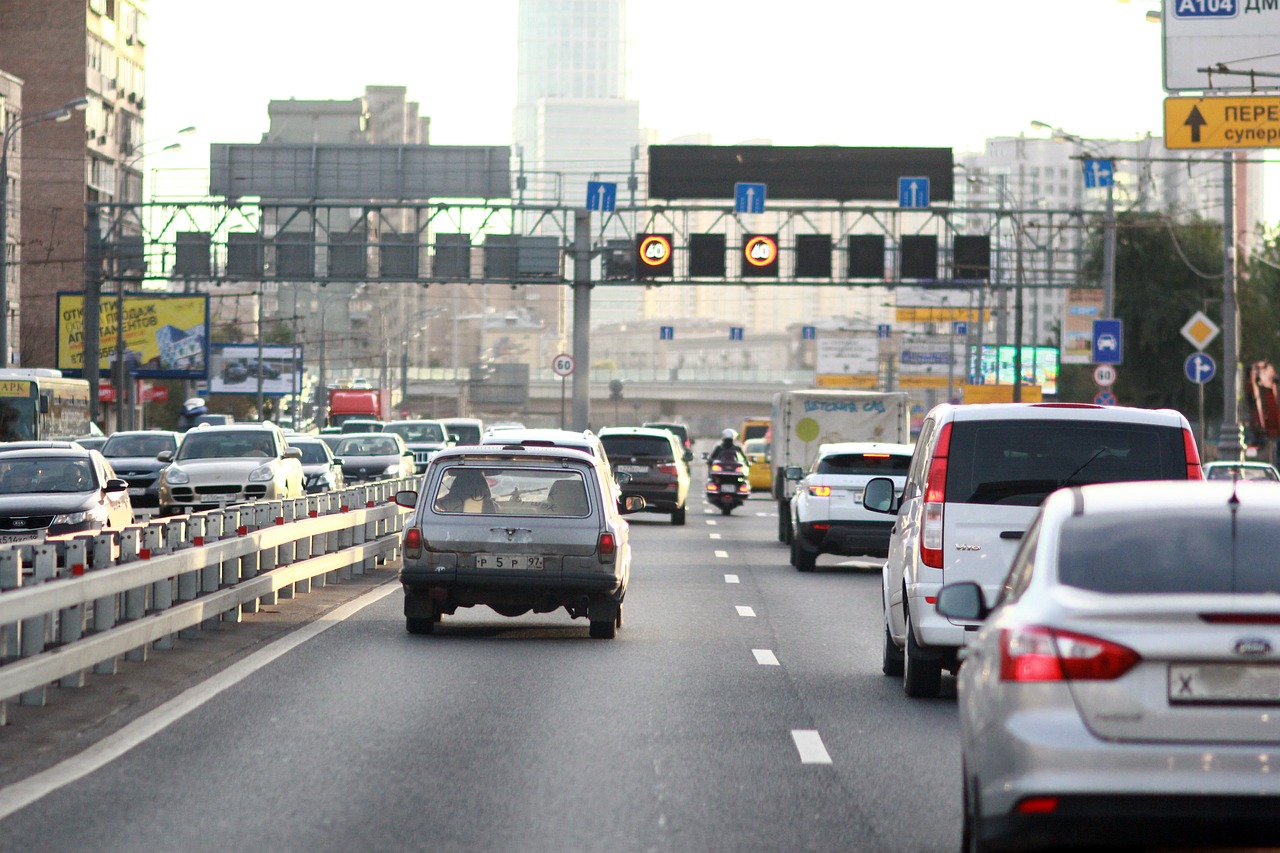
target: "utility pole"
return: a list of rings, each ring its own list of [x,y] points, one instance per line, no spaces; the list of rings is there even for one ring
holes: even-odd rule
[[[83,320],[83,376],[90,382],[89,412],[91,422],[100,423],[99,385],[100,381],[100,317],[102,274],[102,255],[100,211],[96,204],[90,203],[86,209]]]
[[[573,429],[579,431],[588,429],[590,424],[590,342],[591,254],[590,211],[584,208],[574,210],[574,279],[573,288],[574,304],[573,353],[575,364],[573,376]]]
[[[1218,445],[1219,460],[1238,460],[1242,458],[1244,446],[1242,432],[1238,417],[1239,319],[1236,296],[1236,264],[1234,212],[1234,153],[1229,151],[1224,153],[1223,192],[1223,221],[1222,232],[1224,265],[1222,311],[1223,349],[1222,373],[1224,396],[1224,410]]]

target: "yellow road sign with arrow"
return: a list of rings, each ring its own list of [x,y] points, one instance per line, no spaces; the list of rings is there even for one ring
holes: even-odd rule
[[[1280,97],[1246,96],[1238,97],[1166,98],[1165,103],[1165,146],[1170,149],[1224,149],[1280,147]]]

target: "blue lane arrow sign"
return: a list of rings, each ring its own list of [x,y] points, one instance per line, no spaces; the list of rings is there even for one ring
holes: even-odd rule
[[[614,212],[616,205],[616,198],[617,184],[612,182],[587,181],[587,210],[606,212]]]
[[[1083,164],[1086,188],[1105,188],[1114,185],[1114,165],[1112,159],[1084,159]]]
[[[812,340],[816,339],[816,326],[802,326],[802,340]]]
[[[744,327],[730,327],[729,332],[729,339],[739,341],[744,340]]]
[[[956,336],[967,336],[967,321],[952,321],[952,334]]]
[[[735,183],[734,210],[738,213],[764,213],[767,185],[763,183]]]
[[[898,184],[899,204],[901,208],[927,208],[930,203],[930,180],[926,177],[898,177]]]
[[[891,326],[888,324],[878,324],[877,329],[877,337],[881,339],[887,339],[891,337]]]
[[[660,326],[660,340],[674,340],[674,326]]]
[[[1194,383],[1202,385],[1212,380],[1216,371],[1216,364],[1210,356],[1204,353],[1194,353],[1184,361],[1184,374]]]

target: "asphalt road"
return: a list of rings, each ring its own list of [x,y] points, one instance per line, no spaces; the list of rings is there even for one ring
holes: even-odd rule
[[[506,619],[482,607],[446,617],[436,636],[414,637],[404,632],[400,593],[388,568],[361,584],[328,588],[168,653],[117,677],[94,679],[99,711],[71,713],[72,699],[45,709],[12,709],[14,724],[0,733],[0,834],[4,849],[103,851],[241,849],[284,851],[374,850],[949,851],[959,847],[960,807],[956,707],[951,681],[941,700],[907,700],[898,681],[879,674],[880,609],[876,563],[823,557],[815,574],[797,574],[777,540],[773,504],[759,496],[729,517],[706,513],[696,496],[683,529],[649,513],[632,516],[634,562],[624,627],[614,641],[589,640],[586,622],[559,613]],[[132,686],[161,669],[170,674],[150,688]]]

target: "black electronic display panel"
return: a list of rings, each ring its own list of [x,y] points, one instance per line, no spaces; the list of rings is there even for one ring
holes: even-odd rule
[[[769,205],[780,200],[801,201],[898,201],[900,177],[929,178],[929,197],[932,202],[953,201],[953,153],[951,148],[862,148],[831,146],[790,147],[757,145],[729,146],[684,145],[658,145],[649,147],[649,197],[664,199],[733,199],[736,183],[765,183]]]
[[[801,234],[795,236],[795,277],[803,279],[812,278],[830,278],[832,274],[832,239],[830,235],[822,234]]]
[[[956,280],[989,280],[991,264],[990,239],[989,235],[958,235],[953,238],[953,275]]]
[[[937,271],[938,237],[930,235],[903,235],[900,244],[899,277],[905,279],[937,280]]]
[[[846,279],[864,279],[883,280],[885,276],[885,255],[886,241],[884,235],[878,234],[850,235],[847,239]]]
[[[726,236],[722,234],[689,234],[689,276],[695,278],[723,278],[726,273]]]

